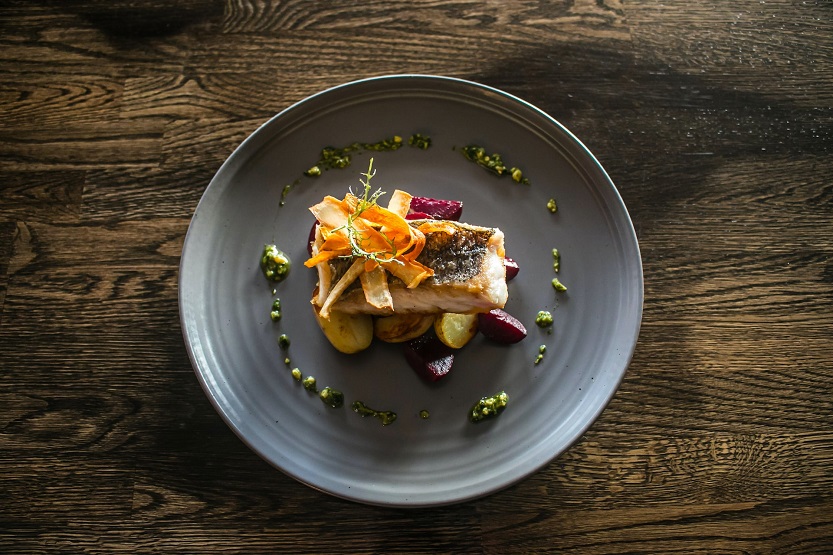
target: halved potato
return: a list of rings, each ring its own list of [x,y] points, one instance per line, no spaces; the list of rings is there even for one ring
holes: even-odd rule
[[[371,316],[366,314],[349,314],[331,310],[329,319],[321,318],[320,313],[320,307],[312,304],[316,319],[322,331],[334,348],[343,353],[350,354],[358,352],[369,347],[373,339],[373,320]]]
[[[455,349],[459,349],[468,343],[476,334],[478,330],[478,318],[477,314],[469,314],[443,313],[434,320],[434,329],[438,338],[446,345]]]
[[[391,343],[405,342],[420,336],[430,329],[436,317],[434,314],[413,314],[396,314],[389,316],[377,318],[374,325],[374,333],[377,338],[383,341]]]

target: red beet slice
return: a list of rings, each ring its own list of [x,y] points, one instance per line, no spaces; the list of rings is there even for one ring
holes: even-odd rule
[[[436,219],[459,221],[463,208],[462,201],[437,199],[428,197],[413,196],[411,200],[410,207],[411,211],[416,212],[422,212]]]
[[[478,314],[479,331],[486,337],[491,340],[499,343],[510,344],[519,342],[526,337],[527,331],[521,322],[511,315],[501,309],[494,309],[487,313],[482,313]]]
[[[424,212],[411,212],[405,216],[406,220],[432,219],[432,216]]]
[[[520,268],[516,261],[509,257],[504,258],[506,273],[506,280],[509,281],[513,279],[518,273]]]
[[[315,240],[316,229],[319,223],[316,219],[312,225],[308,236],[307,249],[310,257],[312,255],[312,245]]]
[[[419,376],[428,381],[435,382],[447,375],[453,364],[454,356],[451,348],[444,345],[435,335],[424,335],[404,344],[404,355],[409,364]]]

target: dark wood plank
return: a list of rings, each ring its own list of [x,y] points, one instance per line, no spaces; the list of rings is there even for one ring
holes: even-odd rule
[[[85,176],[83,171],[65,172],[5,172],[0,175],[0,220],[13,221],[20,220],[54,222],[72,221],[77,220],[80,215]]]
[[[70,77],[81,75],[88,77],[110,78],[127,76],[143,71],[160,69],[181,70],[187,45],[152,37],[145,39],[129,37],[122,43],[109,40],[106,34],[82,20],[73,25],[52,27],[42,19],[31,28],[18,28],[14,22],[18,20],[11,16],[12,23],[5,26],[6,32],[0,40],[0,71],[16,80],[21,73],[40,77],[57,76]]]
[[[135,310],[145,303],[156,312],[155,316],[148,315],[148,325],[177,320],[176,306],[166,306],[167,302],[176,300],[176,277],[181,246],[188,226],[187,218],[153,222],[131,221],[101,226],[63,225],[59,226],[19,223],[8,270],[9,278],[8,287],[17,291],[4,307],[5,330],[22,330],[38,314],[41,323],[60,324],[71,330],[80,321],[93,322],[99,320],[112,327],[120,320],[127,330],[135,326]],[[97,340],[84,329],[77,329],[73,334],[74,338],[85,337],[92,345]],[[30,328],[31,340],[37,335],[37,325]],[[168,297],[165,303],[154,302],[163,294]],[[61,310],[62,305],[74,306],[72,311]],[[55,352],[54,357],[61,357],[61,352]],[[26,347],[19,344],[13,349]]]
[[[162,168],[155,166],[140,166],[110,167],[86,171],[82,220],[85,222],[95,222],[181,218],[185,221],[190,220],[205,189],[220,165],[198,164]]]
[[[731,90],[760,94],[763,90],[772,101],[788,100],[805,106],[830,109],[832,93],[829,84],[833,78],[833,59],[819,45],[826,42],[833,32],[828,3],[824,2],[809,2],[797,4],[788,0],[778,0],[742,6],[694,4],[685,9],[651,2],[628,2],[625,12],[632,25],[632,36],[637,51],[693,75],[699,75],[708,80],[721,83]],[[660,20],[662,25],[652,24]]]
[[[169,125],[164,135],[164,167],[209,167],[216,171],[241,142],[265,122],[267,118],[261,119],[231,120],[210,119],[190,120],[178,120]]]
[[[222,27],[225,33],[256,33],[270,35],[277,32],[291,30],[311,31],[356,30],[366,33],[381,29],[407,33],[415,32],[424,33],[454,29],[455,34],[464,34],[472,29],[481,30],[493,35],[492,29],[505,27],[514,34],[539,31],[577,36],[592,36],[622,39],[627,37],[623,5],[615,0],[596,2],[563,2],[546,5],[517,2],[505,2],[498,11],[486,2],[478,1],[464,3],[450,2],[436,2],[429,4],[414,4],[405,9],[385,2],[368,2],[361,6],[348,6],[335,2],[310,2],[303,0],[276,3],[253,0],[233,0],[226,3]]]
[[[830,501],[812,498],[787,505],[755,503],[689,505],[682,509],[675,507],[647,507],[641,511],[625,510],[588,511],[583,509],[551,513],[536,511],[508,518],[497,510],[484,523],[486,553],[502,553],[508,550],[532,550],[543,553],[597,553],[601,554],[655,552],[710,553],[714,552],[739,553],[760,551],[786,553],[796,550],[806,553],[827,553],[829,546],[827,542],[832,527]]]
[[[716,432],[709,434],[668,434],[659,429],[628,432],[602,423],[589,432],[572,448],[537,475],[507,491],[504,496],[513,499],[541,493],[580,503],[581,508],[597,510],[637,508],[648,499],[654,506],[715,505],[751,502],[762,503],[773,499],[792,500],[815,496],[816,486],[825,487],[831,482],[831,465],[824,454],[831,443],[831,435],[825,430],[813,433],[795,434],[780,433],[747,435]],[[486,503],[493,506],[496,513],[498,503]]]
[[[262,75],[246,73],[233,74],[225,73],[204,73],[188,76],[179,73],[130,79],[126,80],[125,103],[121,116],[127,118],[147,116],[165,116],[178,119],[195,119],[216,120],[226,118],[268,118],[298,99],[298,91],[282,88],[283,79],[266,78]]]
[[[28,524],[47,525],[52,522],[66,523],[84,514],[97,514],[110,519],[119,520],[129,518],[133,494],[134,478],[128,454],[119,455],[101,454],[91,458],[88,453],[52,455],[45,453],[38,455],[26,454],[12,448],[4,450],[5,454],[0,462],[6,468],[14,463],[8,456],[11,451],[15,453],[16,464],[21,470],[4,480],[4,490],[7,501],[3,504],[5,514],[19,514]],[[72,417],[72,413],[64,413],[63,417]],[[57,445],[53,449],[63,449]],[[53,432],[53,437],[59,435]]]
[[[8,271],[8,267],[12,252],[12,247],[17,227],[13,222],[5,221],[0,221],[0,325],[2,325],[3,315],[3,309],[7,287]]]
[[[54,75],[27,74],[14,80],[10,78],[3,81],[0,96],[3,100],[5,117],[3,122],[7,128],[26,128],[35,122],[39,125],[62,126],[72,123],[96,124],[117,117],[122,90],[121,80],[104,77],[69,78],[56,82]]]
[[[57,124],[48,125],[34,122],[21,128],[5,128],[0,131],[0,169],[19,171],[26,170],[72,170],[93,168],[103,164],[126,165],[147,165],[160,159],[163,133],[163,123],[157,119],[130,121],[111,120],[103,124],[82,123],[68,127]]]

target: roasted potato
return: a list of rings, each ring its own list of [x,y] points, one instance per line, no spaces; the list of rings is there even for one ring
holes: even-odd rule
[[[395,314],[390,316],[382,317],[376,319],[374,325],[374,335],[380,340],[391,343],[396,343],[408,341],[424,334],[430,328],[434,321],[436,316],[432,314]]]
[[[437,317],[434,322],[434,329],[436,334],[440,341],[449,347],[456,349],[462,348],[465,345],[477,334],[478,328],[478,314],[467,314],[445,313]]]
[[[312,304],[316,319],[322,331],[334,348],[343,353],[350,354],[364,350],[372,344],[374,327],[372,316],[364,314],[350,314],[332,311],[328,320],[319,316],[320,308],[314,304]]]

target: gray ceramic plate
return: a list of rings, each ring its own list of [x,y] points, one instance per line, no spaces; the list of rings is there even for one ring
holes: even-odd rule
[[[182,329],[197,376],[221,417],[252,450],[293,478],[328,493],[366,503],[394,506],[429,506],[464,501],[499,490],[540,469],[579,438],[604,409],[623,378],[637,340],[642,311],[643,289],[640,253],[632,224],[617,190],[593,155],[563,126],[530,104],[496,89],[456,79],[405,75],[363,80],[326,90],[288,108],[253,133],[225,162],[207,188],[191,222],[182,253],[179,290]],[[318,178],[303,178],[279,208],[281,191],[317,161],[322,147],[377,141],[396,134],[406,138],[417,132],[430,136],[434,144],[427,151],[406,146],[397,151],[374,153],[375,187],[464,201],[463,222],[500,228],[505,232],[507,252],[522,268],[511,284],[507,310],[527,325],[529,337],[514,346],[491,345],[480,335],[458,353],[451,373],[438,384],[425,384],[405,363],[399,345],[377,344],[359,355],[342,355],[329,346],[315,323],[309,303],[316,276],[303,266],[312,217],[306,209],[329,193],[340,198],[366,168],[370,154],[356,155],[350,168],[328,171]],[[277,243],[295,262],[289,279],[275,286],[285,314],[278,324],[269,319],[273,290],[258,268],[259,256],[265,243]],[[345,393],[345,407],[330,409],[293,379],[275,339],[282,333],[289,334],[292,366]],[[493,175],[462,157],[459,148],[474,143],[501,154],[508,164],[519,166],[532,182],[524,186]],[[477,424],[467,421],[468,410],[480,398],[502,390],[510,394],[509,406],[499,418]],[[376,418],[362,418],[349,408],[354,400],[399,415],[393,424],[383,427]],[[553,246],[561,251],[560,279],[569,289],[560,295],[551,288]],[[550,309],[555,321],[551,335],[534,324],[537,312]],[[541,344],[548,346],[542,363],[532,364]],[[552,214],[545,207],[549,198],[556,198],[559,212]]]

